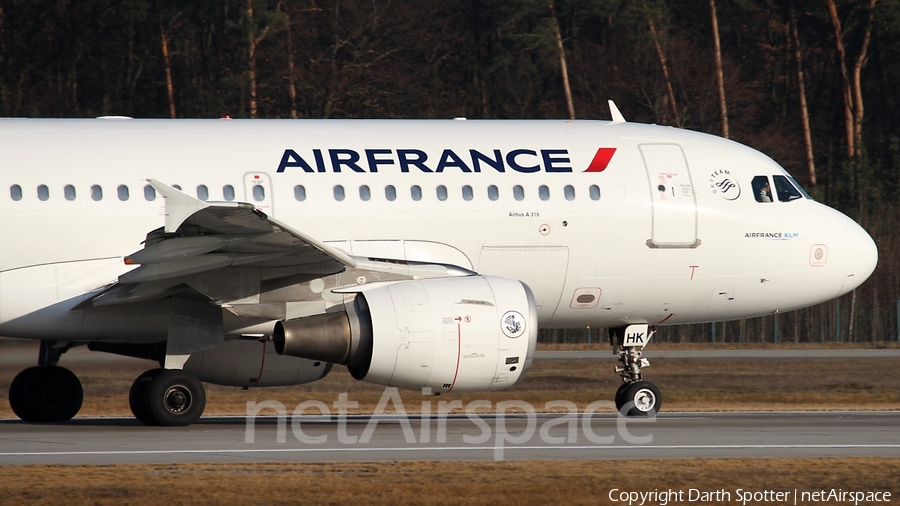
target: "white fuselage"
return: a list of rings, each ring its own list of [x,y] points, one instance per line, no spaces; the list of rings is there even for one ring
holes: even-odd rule
[[[163,198],[145,199],[146,179],[153,178],[210,201],[246,201],[295,229],[358,256],[450,264],[485,274],[521,279],[534,291],[541,327],[615,326],[632,323],[679,324],[744,318],[792,310],[832,299],[855,288],[871,274],[878,257],[873,241],[855,222],[838,212],[807,198],[761,202],[753,178],[787,175],[773,160],[749,148],[714,136],[660,126],[586,121],[320,120],[0,120],[0,336],[52,339],[124,339],[157,316],[139,309],[115,316],[117,323],[105,331],[73,307],[129,270],[122,258],[139,250],[148,232],[163,225]],[[247,332],[251,323],[226,320],[229,332]]]

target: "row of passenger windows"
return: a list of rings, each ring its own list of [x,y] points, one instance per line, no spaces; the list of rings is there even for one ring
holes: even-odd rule
[[[265,200],[265,185],[254,185],[251,192],[254,201],[261,202]],[[450,199],[450,192],[446,186],[440,185],[435,188],[435,196],[440,202]],[[489,185],[485,191],[489,200],[496,201],[500,199],[501,190],[495,185]],[[398,196],[397,187],[388,184],[384,189],[384,198],[389,201],[395,201]],[[210,190],[205,184],[196,187],[196,195],[199,200],[206,201],[210,199]],[[15,184],[10,187],[10,196],[13,201],[20,201],[24,197],[21,185]],[[226,185],[221,188],[224,201],[235,201],[235,188],[231,185]],[[475,199],[475,191],[471,185],[465,185],[461,187],[462,200],[469,201]],[[75,201],[78,193],[73,185],[64,185],[63,196],[68,201]],[[368,201],[372,198],[372,191],[368,185],[361,185],[358,189],[359,200]],[[127,201],[130,197],[129,186],[119,185],[116,189],[117,198],[121,201]],[[551,200],[551,190],[547,185],[538,186],[537,197],[543,201]],[[50,200],[50,188],[46,185],[38,185],[37,196],[40,201]],[[103,188],[99,185],[91,185],[90,196],[93,201],[103,200]],[[338,201],[345,200],[347,193],[343,185],[335,185],[333,189],[333,198]],[[423,197],[423,188],[413,184],[410,188],[410,196],[413,201],[420,201]],[[527,196],[522,185],[516,185],[511,188],[514,200],[521,201]],[[305,185],[298,185],[293,188],[296,201],[305,201],[307,197]],[[149,184],[143,187],[144,200],[151,201],[157,199],[156,190]],[[566,200],[573,201],[576,197],[576,189],[571,185],[566,185],[563,189],[563,195]],[[596,185],[592,185],[587,189],[591,200],[600,200],[600,188]],[[176,189],[181,190],[180,185],[172,185]]]
[[[435,197],[440,201],[447,201],[450,197],[450,191],[445,185],[440,185],[435,188]],[[475,199],[475,191],[471,185],[465,185],[460,188],[462,200],[469,201]],[[501,191],[496,185],[489,185],[486,190],[486,194],[489,200],[496,201],[500,199]],[[388,185],[384,187],[385,200],[392,201],[398,199],[398,189],[392,185]],[[366,201],[372,199],[372,191],[368,185],[361,185],[358,189],[359,200]],[[410,190],[410,198],[414,201],[422,200],[424,193],[422,187],[418,185],[411,185]],[[538,186],[537,196],[541,201],[551,200],[551,189],[545,185]],[[347,193],[343,185],[334,185],[333,190],[334,200],[341,201],[345,200]],[[520,185],[516,185],[511,188],[514,200],[521,201],[526,198],[525,189]],[[576,191],[573,185],[566,185],[563,189],[563,197],[570,202],[576,199]],[[296,185],[294,189],[295,200],[302,201],[306,200],[306,188],[302,185]],[[596,185],[590,185],[588,193],[592,200],[600,200],[600,188]]]
[[[105,195],[101,185],[91,185],[90,190],[90,196],[93,201],[102,201]],[[37,190],[37,196],[40,201],[46,201],[50,199],[51,193],[48,185],[38,185]],[[128,201],[130,197],[130,188],[126,185],[119,185],[116,189],[117,198],[122,201]],[[74,201],[77,197],[76,188],[72,185],[64,185],[63,190],[63,196],[68,201]],[[23,191],[21,185],[15,184],[10,187],[10,196],[13,201],[20,201],[23,197]],[[235,201],[235,191],[233,185],[225,185],[222,190],[222,196],[225,201]],[[196,188],[196,195],[199,200],[207,201],[211,197],[207,185],[201,185]],[[150,184],[143,187],[143,193],[145,200],[152,201],[156,199],[157,195],[156,191]],[[255,201],[265,201],[265,189],[261,186],[255,186],[252,193]],[[181,190],[180,185],[173,185],[174,188]]]

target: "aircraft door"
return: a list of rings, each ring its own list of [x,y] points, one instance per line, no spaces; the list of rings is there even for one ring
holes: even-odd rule
[[[255,205],[258,210],[268,215],[274,216],[274,211],[271,181],[270,177],[266,173],[260,172],[251,172],[244,175],[244,190],[245,192],[244,201]]]
[[[697,237],[697,205],[690,172],[683,152],[680,146],[675,144],[646,144],[640,146],[649,182],[652,202],[652,235],[647,244],[652,248],[695,248],[701,243]]]

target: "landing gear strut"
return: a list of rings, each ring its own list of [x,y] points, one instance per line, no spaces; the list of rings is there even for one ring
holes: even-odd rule
[[[77,376],[67,369],[56,365],[62,353],[67,350],[68,346],[59,347],[53,341],[42,341],[39,358],[39,366],[31,367],[20,372],[11,383],[9,390],[9,402],[14,413],[26,422],[64,422],[75,416],[81,408],[83,400],[83,388]]]
[[[623,383],[616,392],[615,399],[616,406],[620,413],[627,416],[652,416],[659,412],[662,404],[662,398],[659,390],[653,383],[642,380],[642,368],[650,366],[649,359],[642,357],[642,351],[656,330],[650,328],[645,324],[610,329],[610,342],[613,347],[613,352],[620,356],[619,361],[622,365],[616,367],[614,371],[622,377]]]

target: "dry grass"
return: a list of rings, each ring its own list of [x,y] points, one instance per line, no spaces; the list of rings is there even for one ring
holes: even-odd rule
[[[893,372],[900,370],[900,358],[854,359],[678,359],[655,358],[645,377],[660,386],[663,392],[665,411],[784,410],[879,410],[900,408],[900,375]],[[444,395],[439,398],[424,397],[416,392],[401,392],[407,412],[418,412],[423,400],[430,400],[435,410],[439,401],[461,400],[464,405],[475,399],[486,399],[493,403],[513,399],[524,400],[539,408],[550,400],[571,400],[581,407],[598,400],[611,400],[621,380],[611,371],[615,361],[581,360],[536,360],[524,381],[500,392]],[[384,387],[353,380],[343,367],[336,367],[329,376],[319,382],[291,387],[265,388],[242,391],[236,388],[207,385],[208,401],[206,415],[241,415],[245,413],[247,401],[277,400],[291,409],[304,400],[315,399],[330,404],[344,392],[359,403],[358,413],[371,412],[384,392]],[[152,363],[139,363],[130,365],[83,366],[74,370],[83,381],[86,394],[84,406],[79,416],[130,416],[127,397],[132,380]],[[6,397],[6,389],[16,371],[1,371],[0,376],[0,396]],[[0,402],[0,417],[13,417],[7,402]]]
[[[890,491],[894,502],[900,490],[900,458],[797,459],[776,458],[772,459],[697,459],[616,461],[431,462],[304,464],[185,464],[93,466],[0,466],[4,477],[0,485],[0,504],[68,504],[72,505],[147,504],[175,505],[186,504],[432,504],[436,505],[525,504],[620,504],[608,500],[613,487],[623,491],[684,490],[683,502],[687,502],[690,487],[709,492],[723,489],[731,494],[730,502],[739,504],[736,490],[753,491],[814,491],[836,489],[847,491]],[[698,501],[690,504],[710,504],[714,502]]]

